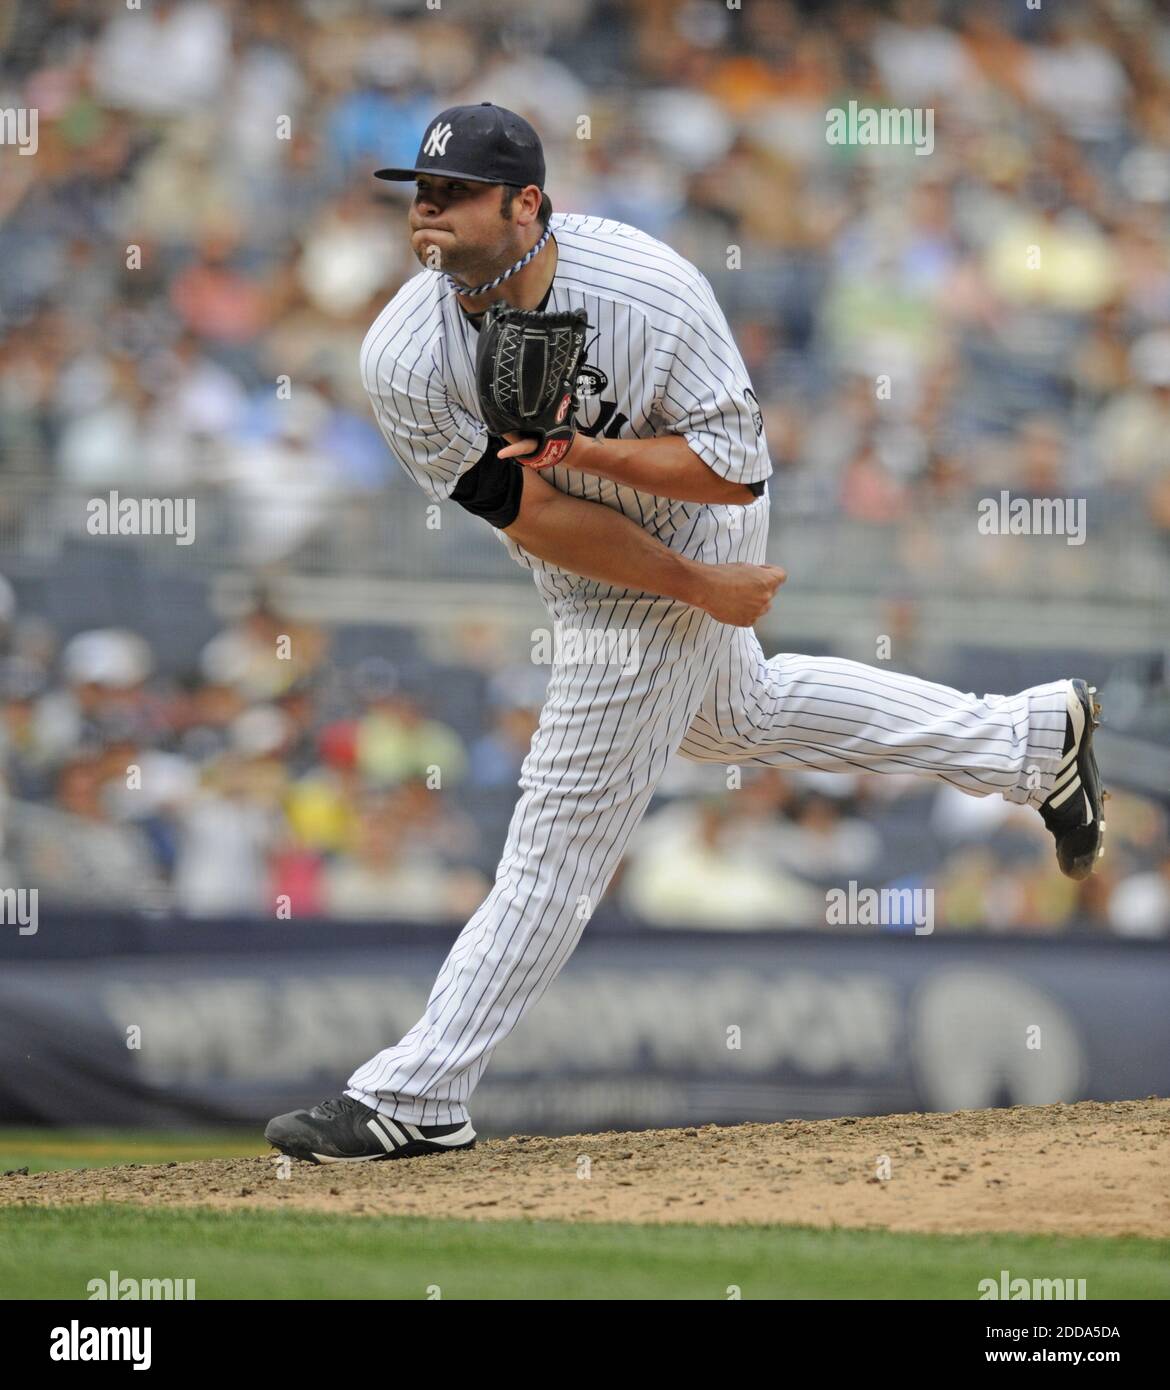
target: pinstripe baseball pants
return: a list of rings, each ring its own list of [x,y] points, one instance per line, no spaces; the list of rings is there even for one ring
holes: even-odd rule
[[[546,990],[574,949],[674,751],[695,760],[843,771],[910,772],[949,783],[977,796],[998,792],[1013,801],[1038,806],[1050,792],[1064,739],[1068,682],[1061,680],[1006,697],[976,695],[847,660],[782,654],[766,659],[752,630],[723,626],[695,608],[662,600],[577,600],[554,615],[581,629],[634,629],[640,638],[637,670],[623,670],[619,663],[554,664],[540,721],[521,771],[519,797],[493,888],[460,934],[441,969],[423,1015],[398,1044],[379,1053],[350,1076],[347,1094],[411,1124],[442,1124],[467,1120],[467,1102],[495,1048]]]

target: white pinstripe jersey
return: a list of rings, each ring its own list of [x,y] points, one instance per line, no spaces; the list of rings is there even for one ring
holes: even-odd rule
[[[662,242],[627,224],[581,214],[553,214],[550,220],[559,258],[545,310],[585,309],[591,325],[579,387],[583,400],[576,417],[583,431],[632,439],[677,432],[715,472],[734,482],[755,483],[770,477],[771,469],[759,408],[744,364],[709,283],[697,268]],[[444,276],[425,269],[404,284],[367,333],[361,352],[362,377],[381,430],[403,468],[433,501],[447,499],[460,476],[480,459],[489,445],[488,430],[479,416],[473,369],[477,336]],[[551,467],[542,475],[559,490],[618,508],[670,547],[696,557],[719,558],[721,531],[738,528],[744,508],[673,501],[563,467]],[[606,598],[629,592],[575,576],[528,553],[502,532],[497,532],[515,560],[532,571],[546,600],[582,594]]]

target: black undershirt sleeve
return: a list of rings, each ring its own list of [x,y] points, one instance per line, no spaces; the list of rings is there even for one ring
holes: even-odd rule
[[[498,529],[505,528],[514,522],[519,513],[523,488],[523,466],[513,458],[500,459],[497,452],[508,444],[503,437],[489,435],[489,446],[480,460],[460,477],[450,497],[472,514],[481,517]]]

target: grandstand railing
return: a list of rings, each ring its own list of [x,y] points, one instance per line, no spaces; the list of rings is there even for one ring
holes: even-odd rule
[[[921,624],[939,620],[969,640],[1069,644],[1074,638],[1115,650],[1170,644],[1170,540],[1125,505],[1089,507],[1086,542],[1070,545],[1066,536],[990,536],[979,533],[975,505],[923,508],[897,523],[877,524],[803,509],[799,497],[773,489],[769,558],[787,567],[790,577],[770,618],[784,620],[786,631],[834,633],[858,623],[865,634],[889,630],[893,601],[913,600]],[[92,534],[91,501],[109,496],[106,490],[9,477],[0,488],[0,567],[44,569],[77,549],[133,551],[140,560],[197,574],[270,568],[297,581],[322,580],[351,605],[364,592],[380,614],[401,606],[467,604],[469,584],[486,600],[489,593],[532,589],[529,573],[514,563],[491,529],[452,505],[433,509],[415,487],[397,483],[373,494],[310,490],[262,500],[219,488],[185,489],[177,495],[117,488],[122,498],[179,496],[190,503],[194,541],[183,545],[175,535]]]

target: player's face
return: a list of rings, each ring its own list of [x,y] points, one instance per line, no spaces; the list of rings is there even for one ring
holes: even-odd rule
[[[419,175],[416,184],[416,193],[409,212],[412,250],[422,264],[432,269],[441,269],[457,274],[466,269],[490,265],[498,260],[514,260],[518,231],[513,222],[501,216],[501,187],[497,185]]]

